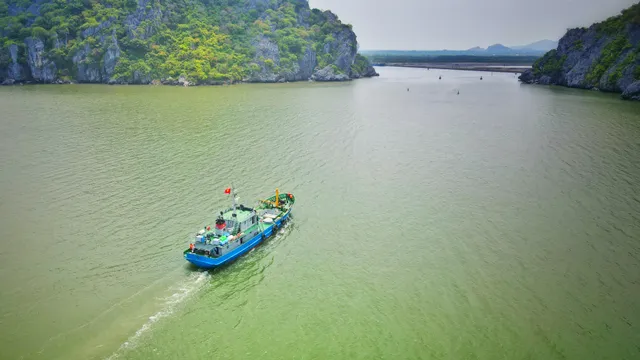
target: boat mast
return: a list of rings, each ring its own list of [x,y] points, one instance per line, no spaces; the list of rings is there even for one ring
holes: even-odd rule
[[[235,188],[233,184],[233,182],[231,187],[232,191],[233,207],[233,214],[235,218],[236,212],[236,193]]]
[[[232,214],[233,224],[233,229],[232,231],[236,229],[237,227],[237,230],[234,235],[236,235],[241,232],[240,231],[240,227],[241,227],[240,223],[237,218],[236,210],[237,206],[237,200],[236,195],[237,195],[235,187],[232,182],[232,191],[231,191],[233,199],[233,210]]]
[[[232,182],[231,184],[231,199],[233,202],[233,207],[232,207],[234,215],[236,212],[236,190],[235,185],[234,187]]]

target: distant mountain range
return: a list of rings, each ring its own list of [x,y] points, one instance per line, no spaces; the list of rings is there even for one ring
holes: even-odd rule
[[[521,49],[525,49],[543,51],[545,52],[554,49],[556,49],[558,45],[558,41],[548,40],[541,40],[527,45],[521,46],[511,46],[511,48],[517,50]]]
[[[558,42],[551,40],[542,40],[530,44],[518,46],[512,46],[508,47],[501,44],[495,44],[490,46],[485,49],[477,46],[466,50],[364,50],[360,52],[364,55],[407,55],[436,56],[443,56],[450,55],[454,56],[463,55],[478,55],[489,56],[493,55],[532,56],[540,56],[550,50],[557,48]]]
[[[542,40],[530,44],[518,46],[512,46],[508,47],[501,44],[495,44],[490,46],[485,49],[480,47],[476,47],[466,50],[467,52],[474,53],[480,53],[484,55],[534,55],[538,54],[541,55],[550,50],[557,48],[558,42],[551,40]]]

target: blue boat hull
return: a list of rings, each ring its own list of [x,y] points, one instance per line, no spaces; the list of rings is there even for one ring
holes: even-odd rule
[[[190,252],[186,252],[184,256],[186,260],[198,267],[206,269],[209,269],[221,266],[231,262],[241,256],[245,254],[258,245],[266,238],[274,234],[274,226],[281,227],[283,223],[288,220],[291,210],[283,215],[281,219],[275,221],[275,225],[268,226],[265,230],[232,251],[226,254],[216,258],[200,255]]]

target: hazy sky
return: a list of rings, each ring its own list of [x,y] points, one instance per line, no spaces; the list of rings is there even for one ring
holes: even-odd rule
[[[329,9],[336,13],[342,21],[353,25],[361,50],[384,49],[414,49],[418,50],[455,49],[465,49],[477,46],[485,47],[499,42],[505,45],[522,45],[544,39],[558,40],[569,27],[586,26],[616,14],[639,0],[377,0],[309,0],[310,6],[325,10]]]

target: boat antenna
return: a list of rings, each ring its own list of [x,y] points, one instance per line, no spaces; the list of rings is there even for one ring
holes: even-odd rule
[[[233,213],[235,217],[236,211],[236,190],[232,182],[231,187],[232,191],[233,207]]]

